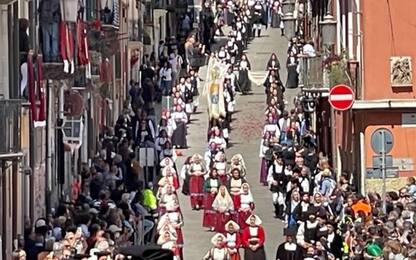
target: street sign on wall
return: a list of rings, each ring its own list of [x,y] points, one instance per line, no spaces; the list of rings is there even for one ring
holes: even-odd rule
[[[391,131],[385,128],[380,128],[373,132],[373,133],[371,137],[371,146],[374,152],[378,154],[385,153],[387,154],[390,153],[393,147],[394,140]],[[384,137],[382,136],[384,133]]]
[[[343,111],[347,110],[351,108],[353,104],[355,99],[353,90],[348,86],[343,84],[339,84],[331,88],[330,92],[329,93],[329,99],[328,97],[329,102],[333,109],[341,111]]]

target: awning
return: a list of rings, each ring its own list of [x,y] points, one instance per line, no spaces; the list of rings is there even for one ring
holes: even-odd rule
[[[388,99],[384,99],[382,100],[359,100],[355,101],[352,107],[353,110],[366,110],[387,109],[415,109],[416,107],[416,99],[400,99],[392,100]]]

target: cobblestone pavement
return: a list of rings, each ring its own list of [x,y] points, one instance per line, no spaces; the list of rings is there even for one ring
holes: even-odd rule
[[[230,137],[231,147],[227,149],[227,159],[237,153],[242,153],[248,169],[247,179],[252,188],[252,192],[256,203],[256,213],[263,219],[263,223],[266,233],[266,251],[268,259],[274,259],[276,247],[283,239],[282,235],[283,225],[282,221],[274,218],[270,192],[268,188],[259,184],[259,172],[260,166],[259,149],[261,134],[264,122],[265,96],[263,86],[253,86],[253,95],[237,96],[236,112],[233,117],[232,130]],[[210,247],[210,239],[214,233],[206,231],[202,226],[202,211],[191,211],[189,198],[180,194],[180,201],[181,207],[184,217],[184,225],[183,229],[185,242],[184,251],[184,260],[200,260]],[[267,61],[273,51],[277,54],[281,64],[281,81],[286,82],[286,72],[285,67],[288,40],[280,36],[280,30],[270,29],[263,32],[263,36],[252,41],[247,51],[248,57],[251,63],[253,72],[260,72],[265,70]],[[178,157],[178,170],[181,168],[186,157],[196,153],[203,155],[207,147],[206,133],[208,125],[206,97],[201,97],[198,113],[192,116],[192,122],[189,126],[188,144],[190,148],[183,150],[183,156]],[[288,90],[285,97],[290,104],[298,90]],[[203,68],[200,75],[205,75]],[[253,73],[257,75],[262,73]]]

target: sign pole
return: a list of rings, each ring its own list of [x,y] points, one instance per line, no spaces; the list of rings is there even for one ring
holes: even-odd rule
[[[382,155],[382,161],[381,166],[383,182],[382,194],[383,204],[383,209],[384,213],[388,212],[386,210],[386,152],[385,135],[385,131],[381,131],[380,133],[381,135],[381,139],[382,147],[381,151]]]

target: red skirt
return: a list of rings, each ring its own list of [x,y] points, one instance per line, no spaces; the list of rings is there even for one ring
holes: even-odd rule
[[[216,195],[214,195],[211,193],[205,193],[204,200],[204,206],[203,223],[203,227],[212,228],[216,227],[215,226],[215,222],[216,214],[215,210],[213,210],[212,205]]]
[[[240,260],[241,258],[240,259],[240,254],[237,250],[237,253],[233,254],[230,255],[230,260]]]
[[[184,244],[184,240],[183,235],[181,228],[176,228],[177,239],[176,242],[178,246],[178,247],[182,248]]]
[[[218,177],[220,184],[221,185],[227,185],[228,181],[227,176],[226,174],[222,175],[219,175]]]
[[[247,219],[249,218],[252,213],[252,211],[250,210],[245,212],[244,211],[240,211],[238,215],[238,220],[237,222],[240,227],[240,230],[244,230],[248,225],[246,223]]]
[[[203,205],[204,199],[203,188],[203,184],[204,180],[203,176],[190,176],[189,187],[190,193],[191,207],[194,208],[197,206],[202,207]]]
[[[231,215],[228,213],[222,213],[216,212],[215,216],[216,220],[215,231],[219,233],[225,233],[225,226],[228,221],[231,220]]]
[[[240,195],[231,195],[233,201],[234,209],[231,213],[231,219],[237,223],[238,223],[238,217],[239,219],[238,210],[240,207]]]

